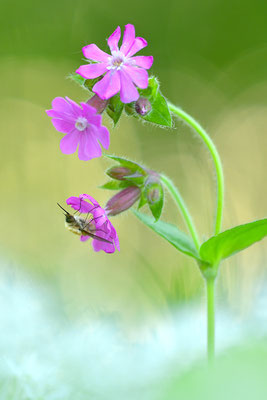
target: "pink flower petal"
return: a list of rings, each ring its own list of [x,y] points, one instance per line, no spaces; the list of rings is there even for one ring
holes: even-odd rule
[[[133,43],[135,38],[135,29],[133,25],[131,24],[127,24],[125,27],[125,28],[122,45],[120,49],[120,51],[126,55]]]
[[[90,157],[89,159],[100,157],[101,157],[102,153],[102,150],[100,145],[95,137],[91,131],[90,133],[86,133],[87,137],[86,152],[89,156]]]
[[[75,102],[66,96],[65,99],[66,97],[67,102],[71,105],[73,113],[77,116],[79,116],[81,113],[81,107]]]
[[[109,220],[106,217],[106,222],[100,228],[96,230],[96,234],[101,237],[113,242],[112,244],[102,242],[95,240],[93,240],[92,245],[94,250],[97,252],[101,250],[105,251],[107,253],[114,253],[117,247],[118,251],[120,251],[119,239],[118,238],[117,233],[115,229]]]
[[[97,115],[97,110],[95,108],[88,104],[83,102],[79,103],[81,104],[82,110],[85,112],[81,113],[85,116],[85,115],[90,116],[94,115],[93,116]]]
[[[105,100],[110,98],[120,91],[120,78],[117,71],[109,71],[101,80],[95,84],[92,90],[95,93],[102,99]]]
[[[99,252],[101,250],[105,251],[107,253],[114,253],[116,249],[115,248],[114,244],[112,244],[106,243],[95,239],[92,241],[92,245],[95,252]],[[106,239],[109,240],[109,238]]]
[[[102,120],[102,116],[98,114],[97,113],[96,109],[86,103],[81,102],[82,109],[83,111],[82,115],[87,119],[89,123],[94,125],[100,128]]]
[[[110,48],[111,52],[116,51],[118,51],[118,43],[120,39],[121,35],[121,30],[119,25],[114,32],[111,35],[108,39],[108,45]]]
[[[66,119],[66,118],[70,120],[73,119],[81,113],[81,109],[78,104],[73,101],[67,97],[65,99],[61,97],[56,97],[52,102],[53,109],[49,110],[46,111],[48,116],[57,118]]]
[[[58,118],[62,118],[64,114],[56,111],[52,109],[50,110],[46,110],[47,115],[50,117]]]
[[[78,158],[81,160],[86,161],[90,160],[90,158],[86,151],[87,149],[87,135],[83,133],[81,135],[79,146],[78,154]]]
[[[106,224],[107,218],[105,213],[103,209],[99,206],[94,210],[92,211],[96,228],[100,229],[101,227],[101,231],[106,231],[105,229],[105,225],[103,224]]]
[[[100,127],[91,127],[93,131],[93,133],[95,137],[102,145],[105,149],[108,149],[110,144],[110,135],[108,129],[104,126]]]
[[[114,237],[114,242],[116,247],[119,252],[120,250],[120,245],[118,236],[116,235],[115,239]]]
[[[136,64],[135,65],[146,69],[150,69],[153,63],[153,56],[134,56],[136,57],[132,57],[131,60],[132,61]]]
[[[74,121],[64,120],[62,119],[52,118],[52,122],[56,130],[62,133],[70,133],[75,127]]]
[[[61,139],[60,144],[60,148],[63,154],[71,154],[75,152],[77,148],[79,141],[79,133],[76,131],[74,131],[66,135]]]
[[[109,55],[100,49],[95,44],[91,44],[86,46],[82,48],[82,50],[85,57],[90,60],[102,62],[108,62],[108,58],[111,56]]]
[[[101,228],[101,231],[105,231],[106,233],[109,232],[105,228],[107,221],[108,220],[104,209],[100,207],[99,203],[91,196],[87,194],[83,194],[79,196],[81,202],[81,198],[82,200],[82,206],[85,205],[89,205],[89,204],[85,199],[89,200],[93,205],[93,207],[90,203],[90,207],[89,209],[93,216],[95,224],[96,227]],[[88,209],[86,208],[85,212],[87,213]]]
[[[130,77],[124,70],[125,69],[121,69],[119,72],[121,84],[120,98],[123,103],[129,103],[133,101],[135,101],[139,98],[139,94]]]
[[[112,229],[111,230],[111,236],[113,237],[115,245],[116,246],[118,251],[120,251],[120,247],[119,240],[117,233],[113,225],[110,223]]]
[[[80,237],[80,241],[84,242],[88,240],[89,238],[89,236],[85,235],[81,235]]]
[[[76,70],[76,72],[86,79],[92,79],[96,78],[100,76],[105,72],[107,71],[106,64],[104,63],[96,63],[94,64],[83,65],[81,66]]]
[[[80,136],[80,141],[78,155],[79,159],[82,160],[87,161],[93,159],[91,158],[96,158],[102,156],[102,152],[101,148],[99,144],[92,135],[86,132],[83,132]]]
[[[79,196],[83,199],[87,199],[95,206],[97,206],[101,208],[98,202],[91,196],[87,194],[83,194]]]
[[[72,113],[72,108],[71,106],[64,98],[60,97],[56,97],[52,102],[52,107],[54,110],[55,111],[62,113]]]
[[[134,42],[127,54],[127,57],[130,57],[142,49],[147,46],[147,41],[144,39],[140,37],[136,37],[138,38],[135,38]]]
[[[131,78],[135,85],[142,89],[144,89],[148,87],[148,73],[145,69],[137,67],[133,67],[127,66],[125,64],[124,69]]]
[[[77,196],[70,196],[66,201],[67,205],[69,205],[74,209],[82,213],[84,213],[86,214],[90,212],[94,207],[94,206],[83,200],[83,196],[75,197]]]

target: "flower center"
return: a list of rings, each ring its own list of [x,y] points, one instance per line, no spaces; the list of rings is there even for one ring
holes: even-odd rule
[[[110,57],[109,62],[108,70],[109,69],[116,70],[120,70],[124,63],[125,63],[126,59],[126,58],[122,52],[118,51],[114,51],[112,54],[112,57]]]
[[[78,119],[77,119],[75,124],[75,128],[80,131],[84,131],[88,126],[88,122],[86,118],[84,117],[78,117]]]

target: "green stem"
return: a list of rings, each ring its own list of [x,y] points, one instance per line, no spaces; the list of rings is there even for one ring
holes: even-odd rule
[[[177,204],[181,212],[192,238],[197,249],[198,251],[200,246],[198,236],[191,216],[185,204],[183,199],[180,194],[178,190],[173,183],[167,176],[163,175],[161,175],[161,179],[167,188]]]
[[[207,294],[207,351],[208,361],[211,362],[213,361],[215,353],[215,303],[214,299],[215,285],[215,278],[213,277],[209,277],[211,278],[206,278]]]
[[[223,212],[224,192],[224,181],[222,165],[220,157],[214,144],[211,139],[206,132],[199,123],[194,120],[191,116],[179,108],[175,106],[170,103],[168,103],[169,108],[171,112],[172,112],[177,116],[189,124],[200,136],[204,142],[207,146],[210,152],[214,162],[217,176],[217,206],[215,228],[215,234],[219,233],[221,229]]]

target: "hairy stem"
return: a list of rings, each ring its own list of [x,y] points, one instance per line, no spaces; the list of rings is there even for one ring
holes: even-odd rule
[[[185,222],[191,235],[197,250],[199,250],[200,244],[199,246],[199,241],[197,233],[191,216],[187,208],[185,203],[178,190],[173,183],[167,176],[163,175],[161,175],[161,180],[167,188],[175,201],[177,204],[181,212]]]
[[[221,229],[223,212],[224,194],[224,181],[222,165],[220,157],[214,144],[211,139],[206,132],[199,123],[195,121],[192,117],[181,109],[175,106],[168,102],[168,104],[170,111],[183,120],[193,128],[200,136],[208,148],[214,161],[217,178],[217,205],[215,225],[215,234],[219,233]]]
[[[211,362],[213,361],[215,353],[215,295],[214,297],[215,291],[215,278],[213,277],[209,277],[211,278],[206,278],[207,296],[207,353],[208,361]]]

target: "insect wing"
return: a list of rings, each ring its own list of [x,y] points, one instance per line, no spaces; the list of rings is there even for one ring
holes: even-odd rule
[[[94,239],[104,242],[111,244],[113,244],[112,242],[99,236],[95,235],[92,233],[85,230],[83,230],[81,229],[82,234],[85,235],[92,237]]]

